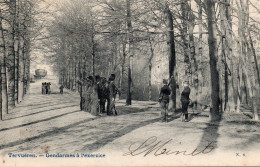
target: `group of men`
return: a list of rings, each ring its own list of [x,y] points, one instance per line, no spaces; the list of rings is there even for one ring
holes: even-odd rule
[[[50,87],[51,83],[49,82],[43,82],[42,85],[42,94],[50,94],[51,92],[51,88]]]
[[[163,83],[164,84],[160,91],[159,101],[162,109],[162,121],[168,122],[168,110],[169,100],[169,96],[171,93],[171,91],[168,83],[166,79],[165,80],[164,78]],[[191,90],[188,85],[188,82],[184,82],[183,87],[184,85],[184,88],[181,94],[181,96],[182,112],[184,119],[185,120],[183,121],[188,122],[188,107],[191,101],[189,97],[190,95]]]
[[[107,115],[117,115],[117,112],[115,108],[115,99],[117,94],[121,95],[120,94],[120,92],[115,85],[114,80],[115,82],[115,74],[111,74],[109,78],[107,80],[105,77],[101,77],[98,75],[94,76],[96,77],[90,76],[85,79],[78,81],[78,82],[80,86],[80,91],[79,89],[81,99],[80,104],[81,111],[82,110],[89,112],[93,115],[99,115],[102,113],[107,113]]]

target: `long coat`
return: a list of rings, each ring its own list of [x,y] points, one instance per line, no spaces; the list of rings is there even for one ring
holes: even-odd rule
[[[95,116],[97,116],[99,111],[99,106],[98,91],[98,86],[99,85],[95,84],[91,87],[91,92],[90,96],[91,100],[90,107],[91,105],[91,114]]]

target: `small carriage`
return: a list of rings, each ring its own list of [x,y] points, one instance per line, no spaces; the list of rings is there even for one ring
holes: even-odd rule
[[[34,78],[37,79],[41,79],[47,76],[47,71],[44,69],[36,69],[35,72]]]

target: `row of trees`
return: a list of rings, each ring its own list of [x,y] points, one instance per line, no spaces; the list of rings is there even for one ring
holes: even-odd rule
[[[192,99],[204,105],[210,105],[211,109],[210,116],[212,120],[219,119],[222,111],[240,111],[241,104],[246,104],[252,107],[254,120],[258,120],[257,107],[257,95],[259,94],[260,80],[258,64],[258,48],[255,41],[259,36],[259,24],[250,13],[250,9],[259,15],[259,9],[249,0],[179,0],[175,1],[167,0],[160,1],[156,0],[69,0],[59,2],[48,32],[49,38],[43,42],[44,49],[54,53],[48,57],[59,77],[60,83],[73,90],[79,89],[76,81],[90,75],[100,75],[107,76],[111,73],[116,73],[119,87],[125,96],[127,105],[131,105],[131,100],[136,94],[140,95],[140,86],[148,85],[148,98],[157,97],[152,88],[160,79],[153,77],[161,71],[167,71],[172,92],[170,105],[175,110],[177,106],[176,100],[182,87],[182,81],[189,81],[193,91]],[[168,62],[168,67],[165,67],[165,57]],[[209,96],[210,101],[204,100]]]
[[[38,1],[34,0],[4,0],[0,2],[0,68],[1,73],[0,88],[1,93],[0,98],[0,118],[2,119],[4,114],[8,114],[8,110],[14,107],[21,102],[28,88],[30,81],[30,54],[34,32],[37,27],[34,27],[34,17],[40,11],[36,10]]]

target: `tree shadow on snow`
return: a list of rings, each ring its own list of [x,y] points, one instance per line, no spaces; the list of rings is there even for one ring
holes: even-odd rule
[[[210,120],[207,124],[206,122],[207,127],[205,128],[204,129],[203,135],[202,136],[200,140],[200,142],[197,147],[197,149],[202,149],[209,145],[209,144],[215,148],[213,149],[216,149],[218,145],[217,141],[219,136],[218,130],[220,125],[220,123],[222,119],[222,113],[220,113],[220,119],[214,121]]]

